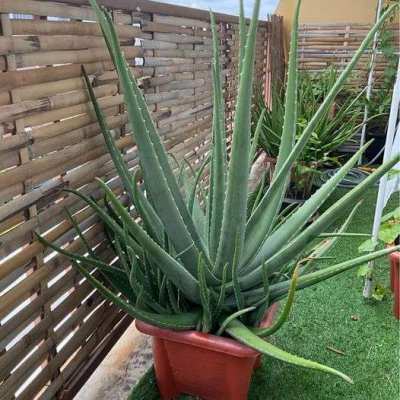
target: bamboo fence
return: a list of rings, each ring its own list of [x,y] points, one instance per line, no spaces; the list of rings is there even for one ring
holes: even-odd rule
[[[138,162],[134,139],[129,128],[118,81],[93,13],[84,0],[57,1],[1,0],[0,5],[0,168],[0,399],[71,399],[131,322],[130,318],[102,299],[71,266],[67,259],[44,248],[35,239],[34,232],[39,232],[58,244],[76,252],[84,250],[65,216],[65,207],[72,212],[94,250],[107,261],[112,255],[105,242],[102,227],[91,210],[78,199],[63,192],[63,188],[75,188],[100,200],[103,195],[94,181],[95,176],[105,179],[113,190],[124,199],[124,194],[106,149],[90,104],[80,70],[83,63],[90,76],[96,94],[124,158],[132,170],[137,167]],[[212,114],[210,64],[211,58],[211,36],[208,12],[147,1],[107,0],[100,2],[111,9],[127,61],[140,82],[150,109],[167,148],[179,159],[186,158],[196,169],[209,151]],[[222,54],[227,128],[231,133],[237,78],[236,63],[238,56],[238,17],[217,14]],[[256,82],[263,82],[267,63],[266,42],[271,22],[260,21],[257,39]]]
[[[344,68],[360,45],[372,26],[371,24],[340,23],[341,24],[304,24],[299,27],[299,44],[298,48],[299,60],[299,69],[311,72],[318,72],[323,70],[332,65],[339,70]],[[352,85],[360,87],[365,87],[367,83],[371,55],[370,51],[366,51],[358,63],[350,81]],[[379,87],[382,80],[387,63],[385,55],[378,51],[374,68],[374,84]],[[384,28],[392,31],[393,42],[394,48],[400,50],[399,28],[395,25]]]

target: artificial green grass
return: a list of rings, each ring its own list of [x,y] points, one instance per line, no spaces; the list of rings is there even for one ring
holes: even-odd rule
[[[350,385],[334,377],[295,367],[268,357],[263,357],[263,365],[254,375],[249,395],[249,400],[333,400],[340,399],[363,400],[394,400],[400,398],[399,337],[399,324],[392,315],[392,296],[388,296],[381,302],[364,300],[362,296],[363,280],[357,276],[355,269],[310,288],[297,293],[289,321],[270,339],[278,346],[290,352],[336,368],[351,376],[354,380],[354,385]],[[369,190],[348,231],[366,233],[371,232],[376,196],[376,190]],[[159,400],[153,370],[150,370],[131,394],[130,400]],[[357,256],[357,248],[363,239],[342,238],[329,255],[337,257],[338,262]],[[381,259],[376,264],[376,279],[387,287],[389,283],[389,272],[387,259]],[[337,190],[328,202],[332,203],[344,194],[344,190]],[[387,210],[397,206],[398,198],[390,200]],[[340,350],[344,355],[333,352],[328,347]],[[181,399],[191,399],[184,395]]]

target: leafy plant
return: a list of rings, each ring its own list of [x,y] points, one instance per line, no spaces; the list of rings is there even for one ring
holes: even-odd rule
[[[373,251],[376,247],[379,242],[386,245],[391,245],[396,242],[400,236],[400,206],[394,210],[384,215],[381,219],[381,223],[378,235],[378,243],[375,242],[371,239],[366,240],[360,245],[359,250],[361,252],[368,252]]]
[[[120,199],[106,183],[97,179],[105,194],[104,201],[98,202],[78,191],[68,190],[84,201],[104,224],[112,262],[103,258],[86,240],[77,220],[72,215],[70,220],[85,247],[83,254],[73,253],[39,236],[41,242],[69,258],[82,275],[109,300],[134,317],[157,326],[177,330],[197,329],[201,331],[228,335],[263,353],[292,364],[334,374],[351,383],[350,377],[331,368],[288,353],[263,340],[283,324],[291,308],[295,291],[308,287],[374,258],[388,254],[391,250],[379,251],[312,272],[309,265],[324,257],[325,252],[344,231],[353,213],[339,232],[323,234],[346,209],[361,198],[365,190],[372,185],[398,161],[399,156],[385,164],[332,206],[313,223],[306,226],[309,218],[329,196],[343,177],[356,162],[361,151],[355,155],[313,196],[300,208],[283,218],[278,216],[290,169],[305,147],[316,126],[326,113],[350,72],[388,13],[382,19],[369,34],[299,138],[295,143],[297,62],[296,56],[298,5],[293,29],[283,131],[274,180],[248,218],[246,213],[248,200],[247,185],[251,156],[251,105],[255,39],[260,2],[256,0],[252,21],[246,30],[244,16],[240,16],[241,45],[240,58],[240,75],[233,136],[229,164],[227,158],[222,87],[215,19],[211,13],[213,40],[213,95],[214,107],[210,164],[210,180],[203,205],[197,196],[204,191],[201,182],[206,163],[192,176],[186,176],[184,165],[176,179],[141,92],[124,59],[110,15],[91,0],[120,79],[130,123],[138,149],[144,182],[141,187],[138,175],[129,170],[111,135],[87,77],[88,90],[107,146],[125,190],[124,196]],[[269,305],[287,296],[282,314],[270,329],[259,329],[258,324]],[[310,248],[312,241],[319,239],[316,247]]]
[[[289,189],[289,196],[296,198],[307,198],[311,193],[314,180],[321,168],[340,164],[340,160],[334,152],[342,145],[350,140],[362,125],[363,115],[363,110],[361,97],[363,92],[355,96],[353,91],[341,89],[332,105],[325,113],[314,128],[310,138],[294,166],[292,170],[291,185]],[[310,74],[306,72],[300,73],[297,94],[297,112],[296,139],[298,139],[321,105],[327,95],[334,86],[339,74],[335,68],[331,67],[323,72],[316,74]],[[262,92],[257,94],[253,117],[253,126],[260,118],[262,112],[263,114],[261,131],[259,137],[259,146],[272,160],[278,157],[283,128],[285,113],[285,102],[284,95],[273,86],[272,95],[272,107],[266,106]]]

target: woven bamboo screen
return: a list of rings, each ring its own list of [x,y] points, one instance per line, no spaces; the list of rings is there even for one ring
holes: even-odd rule
[[[94,182],[94,177],[103,177],[117,194],[123,194],[91,108],[81,75],[80,65],[84,64],[94,85],[96,95],[127,163],[133,169],[138,163],[134,141],[127,123],[127,118],[115,73],[93,13],[83,0],[60,1],[2,0],[0,4],[1,25],[0,48],[0,341],[0,396],[2,400],[71,398],[129,324],[131,319],[102,299],[71,267],[66,259],[43,248],[34,238],[34,231],[41,232],[49,239],[76,252],[83,250],[70,224],[65,218],[65,207],[73,212],[94,249],[106,260],[111,256],[105,244],[102,228],[90,209],[84,208],[82,202],[60,190],[65,187],[77,188],[99,200],[102,194]],[[125,55],[135,75],[139,77],[149,106],[168,149],[179,159],[186,157],[196,168],[209,150],[212,107],[210,65],[211,48],[208,12],[144,1],[110,0],[101,2],[111,8]],[[237,74],[236,70],[238,35],[237,17],[218,14],[227,107],[227,125],[231,130]],[[265,71],[266,22],[260,22],[257,44],[256,82],[262,82]]]
[[[355,51],[358,48],[372,26],[368,24],[346,24],[341,24],[325,25],[309,24],[301,25],[299,29],[299,69],[306,70],[312,72],[317,72],[325,69],[331,65],[340,70],[349,62]],[[352,80],[353,84],[365,86],[368,78],[369,65],[371,56],[370,52],[365,52],[360,61],[355,69]],[[385,56],[379,51],[376,58],[374,80],[378,86],[383,76],[387,61]],[[385,29],[392,29],[393,35],[394,47],[400,50],[399,30],[398,26],[393,26]]]

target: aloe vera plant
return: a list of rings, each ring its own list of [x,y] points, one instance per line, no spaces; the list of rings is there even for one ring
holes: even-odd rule
[[[176,177],[136,81],[125,61],[109,13],[91,0],[119,77],[131,126],[138,149],[143,184],[127,166],[113,139],[86,75],[88,91],[110,154],[125,191],[124,201],[118,197],[106,183],[97,179],[104,193],[104,200],[98,202],[76,190],[68,190],[86,202],[104,224],[108,247],[113,255],[111,263],[106,262],[87,242],[78,222],[70,215],[70,220],[84,246],[83,254],[73,253],[46,240],[45,236],[37,236],[41,242],[69,258],[72,263],[99,292],[133,317],[160,327],[176,330],[194,329],[221,335],[228,335],[260,352],[292,364],[334,374],[351,383],[350,378],[335,369],[290,354],[263,339],[280,328],[287,318],[296,292],[396,249],[378,251],[316,271],[310,269],[344,233],[354,211],[337,232],[326,234],[326,229],[362,198],[364,191],[375,183],[398,161],[399,156],[385,164],[331,207],[312,223],[306,226],[309,219],[327,198],[346,174],[356,163],[362,150],[354,156],[300,208],[285,216],[279,214],[291,167],[304,148],[314,129],[324,115],[352,69],[384,20],[394,9],[388,11],[368,35],[299,138],[295,142],[297,67],[296,51],[299,2],[292,34],[284,124],[275,174],[269,189],[259,200],[249,215],[247,185],[251,159],[251,105],[255,39],[260,2],[256,0],[252,19],[246,30],[243,13],[240,17],[241,34],[240,73],[232,146],[228,163],[224,121],[224,106],[215,19],[211,12],[213,39],[213,98],[214,106],[211,156],[197,172],[188,176],[184,163]],[[269,329],[257,328],[269,304],[287,298],[280,316]],[[208,162],[210,171],[209,188],[206,192],[201,183]]]

